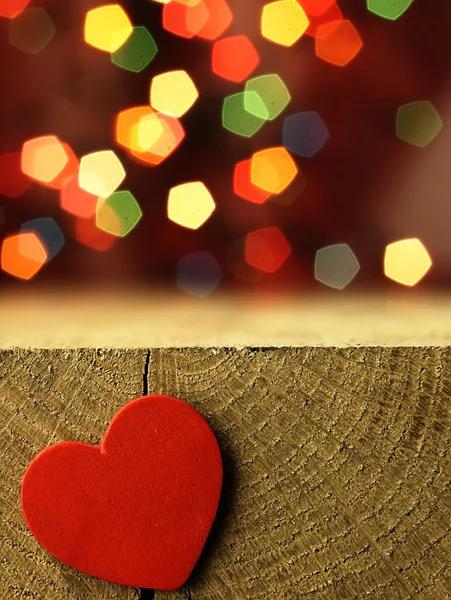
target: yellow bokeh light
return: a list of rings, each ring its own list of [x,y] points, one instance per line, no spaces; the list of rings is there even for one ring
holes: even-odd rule
[[[265,38],[274,43],[287,47],[291,46],[298,41],[308,28],[309,24],[309,20],[302,6],[295,0],[278,0],[264,6],[261,18],[261,33]]]
[[[183,184],[173,187],[170,191],[168,199],[168,216],[170,220],[177,224],[190,229],[197,229],[203,225],[211,215],[215,209],[215,203],[213,198],[206,186],[202,182],[197,181]]]
[[[79,173],[79,187],[89,193],[99,197],[107,197],[115,191],[120,185],[124,179],[126,174],[123,165],[113,151],[108,150],[92,153],[83,157],[80,162]]]
[[[386,248],[384,260],[384,272],[387,277],[400,284],[407,286],[413,287],[425,276],[432,266],[432,261],[426,248],[419,239],[414,238],[397,241],[388,245]]]
[[[117,4],[112,5],[106,5],[95,8],[87,12],[84,27],[84,38],[86,43],[100,50],[110,53],[116,52],[127,40],[133,32],[133,26],[128,16],[122,7]]]
[[[26,141],[22,147],[21,164],[22,172],[31,178],[43,183],[51,183],[62,173],[69,161],[69,157],[64,145],[56,136],[48,135]]]
[[[157,113],[152,113],[141,118],[134,131],[133,137],[136,141],[136,146],[140,152],[146,152],[154,148],[164,132],[164,127],[163,122]]]
[[[176,117],[181,117],[190,109],[197,99],[199,94],[194,83],[188,73],[183,70],[177,70],[159,74],[152,79],[150,90],[150,103],[153,108],[165,114]]]
[[[251,163],[251,180],[254,185],[263,190],[272,194],[280,194],[287,189],[297,175],[298,171],[296,164],[288,151],[283,147],[272,147],[257,152],[252,156]]]

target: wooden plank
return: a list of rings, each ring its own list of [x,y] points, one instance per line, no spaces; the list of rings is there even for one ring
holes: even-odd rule
[[[0,352],[0,451],[2,458],[0,465],[0,599],[33,598],[40,600],[53,600],[57,598],[73,600],[92,599],[136,600],[139,596],[139,590],[117,586],[81,574],[57,562],[38,545],[25,525],[20,506],[20,490],[22,477],[28,464],[39,450],[60,440],[77,440],[95,444],[100,441],[112,416],[127,402],[142,394],[145,351],[119,352],[115,350],[109,351],[15,350]]]
[[[68,299],[63,311],[55,298],[38,298],[27,313],[27,301],[4,297],[0,318],[0,347],[13,349],[0,351],[0,450],[4,456],[0,468],[0,598],[137,599],[140,591],[111,585],[83,575],[54,561],[36,544],[23,523],[19,499],[21,478],[30,460],[42,448],[63,439],[98,443],[117,409],[144,392],[172,394],[192,404],[207,418],[218,438],[224,457],[225,483],[218,518],[200,562],[188,584],[177,593],[156,592],[156,600],[189,598],[193,600],[287,598],[414,598],[443,600],[451,597],[450,477],[451,310],[447,300],[422,298],[408,307],[403,299],[347,299],[341,302],[262,304],[242,300],[179,304],[175,298],[165,303],[139,295],[136,308],[122,299],[98,304]]]
[[[157,292],[133,290],[127,293],[79,293],[59,292],[51,295],[38,293],[23,295],[8,293],[0,297],[0,348],[21,347],[52,348],[102,347],[107,348],[188,347],[339,346],[451,345],[451,299],[446,296],[423,296],[413,289],[408,296],[402,293],[373,296],[352,296],[336,293],[323,296],[305,296],[255,297],[219,295],[205,300],[192,299],[179,295],[162,295]]]

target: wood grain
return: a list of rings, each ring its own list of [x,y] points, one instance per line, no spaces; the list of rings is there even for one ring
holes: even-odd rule
[[[142,393],[145,351],[81,351],[16,350],[0,352],[0,451],[2,458],[0,465],[0,599],[33,598],[37,600],[54,600],[59,599],[80,600],[95,599],[134,600],[139,598],[139,590],[117,586],[82,574],[56,561],[37,544],[25,524],[20,507],[21,480],[29,463],[39,450],[58,441],[77,440],[95,444],[99,443],[110,420],[120,407]]]
[[[224,461],[224,487],[219,513],[201,560],[186,587],[175,593],[156,592],[155,600],[242,600],[316,598],[328,600],[354,598],[444,600],[451,597],[451,463],[450,459],[451,423],[451,349],[446,346],[373,346],[361,347],[222,348],[218,347],[96,350],[90,349],[17,349],[1,351],[0,414],[2,464],[0,468],[0,598],[136,599],[140,591],[111,585],[79,574],[53,560],[36,544],[23,523],[19,505],[20,481],[27,464],[40,449],[61,439],[98,443],[116,409],[143,393],[164,393],[186,400],[204,415],[217,435]]]

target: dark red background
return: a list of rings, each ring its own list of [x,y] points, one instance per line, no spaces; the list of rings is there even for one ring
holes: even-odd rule
[[[451,109],[451,4],[446,0],[415,0],[410,10],[394,23],[367,12],[365,0],[343,0],[339,3],[345,18],[353,20],[365,44],[359,56],[344,69],[325,63],[315,56],[313,38],[305,37],[289,50],[269,43],[259,36],[259,20],[262,1],[229,0],[236,19],[227,33],[249,34],[260,52],[261,62],[256,74],[279,72],[294,97],[285,115],[304,110],[318,110],[330,130],[330,140],[315,158],[297,161],[309,184],[296,202],[286,207],[271,201],[263,206],[251,205],[232,194],[233,165],[265,146],[281,145],[282,117],[264,127],[252,140],[244,140],[223,130],[220,122],[223,97],[242,88],[217,78],[210,70],[211,43],[184,40],[163,31],[161,24],[161,5],[145,0],[122,2],[135,25],[146,25],[156,40],[160,52],[147,70],[138,75],[122,71],[111,64],[109,56],[83,44],[82,36],[85,11],[102,3],[94,0],[72,1],[42,0],[29,6],[44,6],[58,30],[52,42],[38,55],[26,54],[8,45],[7,20],[0,21],[0,152],[18,151],[27,138],[52,133],[69,143],[78,155],[112,147],[123,160],[128,174],[123,187],[134,192],[145,214],[137,228],[105,255],[79,245],[74,238],[74,219],[59,209],[57,192],[33,185],[21,199],[0,198],[4,218],[0,230],[1,238],[17,231],[25,220],[46,216],[55,217],[68,241],[58,256],[31,282],[18,284],[32,287],[46,282],[127,283],[175,283],[177,258],[192,251],[211,250],[225,271],[224,287],[320,289],[313,276],[314,255],[320,247],[339,242],[349,243],[363,267],[352,287],[393,286],[384,277],[382,263],[385,244],[403,237],[421,237],[435,264],[421,286],[448,285],[451,257],[451,135],[447,126]],[[178,68],[187,69],[198,86],[201,99],[182,120],[188,136],[177,152],[157,168],[147,168],[131,161],[113,142],[114,115],[123,108],[147,102],[150,78],[158,72]],[[293,248],[292,256],[278,272],[251,284],[229,273],[226,258],[231,244],[253,229],[270,225],[279,225]],[[166,200],[169,187],[194,178],[206,182],[217,202],[217,211],[204,227],[194,233],[173,224],[166,218]],[[446,127],[428,148],[419,150],[398,140],[395,134],[396,110],[401,104],[417,100],[431,100],[440,113]],[[11,283],[13,278],[1,273],[1,284]]]

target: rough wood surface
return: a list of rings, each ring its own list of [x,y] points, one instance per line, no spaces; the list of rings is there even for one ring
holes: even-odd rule
[[[451,349],[446,347],[340,348],[305,347],[289,349],[173,348],[132,351],[55,350],[5,351],[1,353],[0,416],[2,424],[0,482],[0,598],[136,599],[139,592],[109,585],[77,573],[51,559],[36,544],[24,525],[19,508],[20,477],[38,449],[62,439],[98,442],[116,409],[141,393],[168,393],[189,402],[206,417],[220,442],[225,470],[224,488],[218,517],[201,560],[187,586],[177,593],[156,592],[155,600],[246,600],[316,598],[328,600],[361,598],[443,600],[451,597],[451,463],[450,459],[451,423]]]

